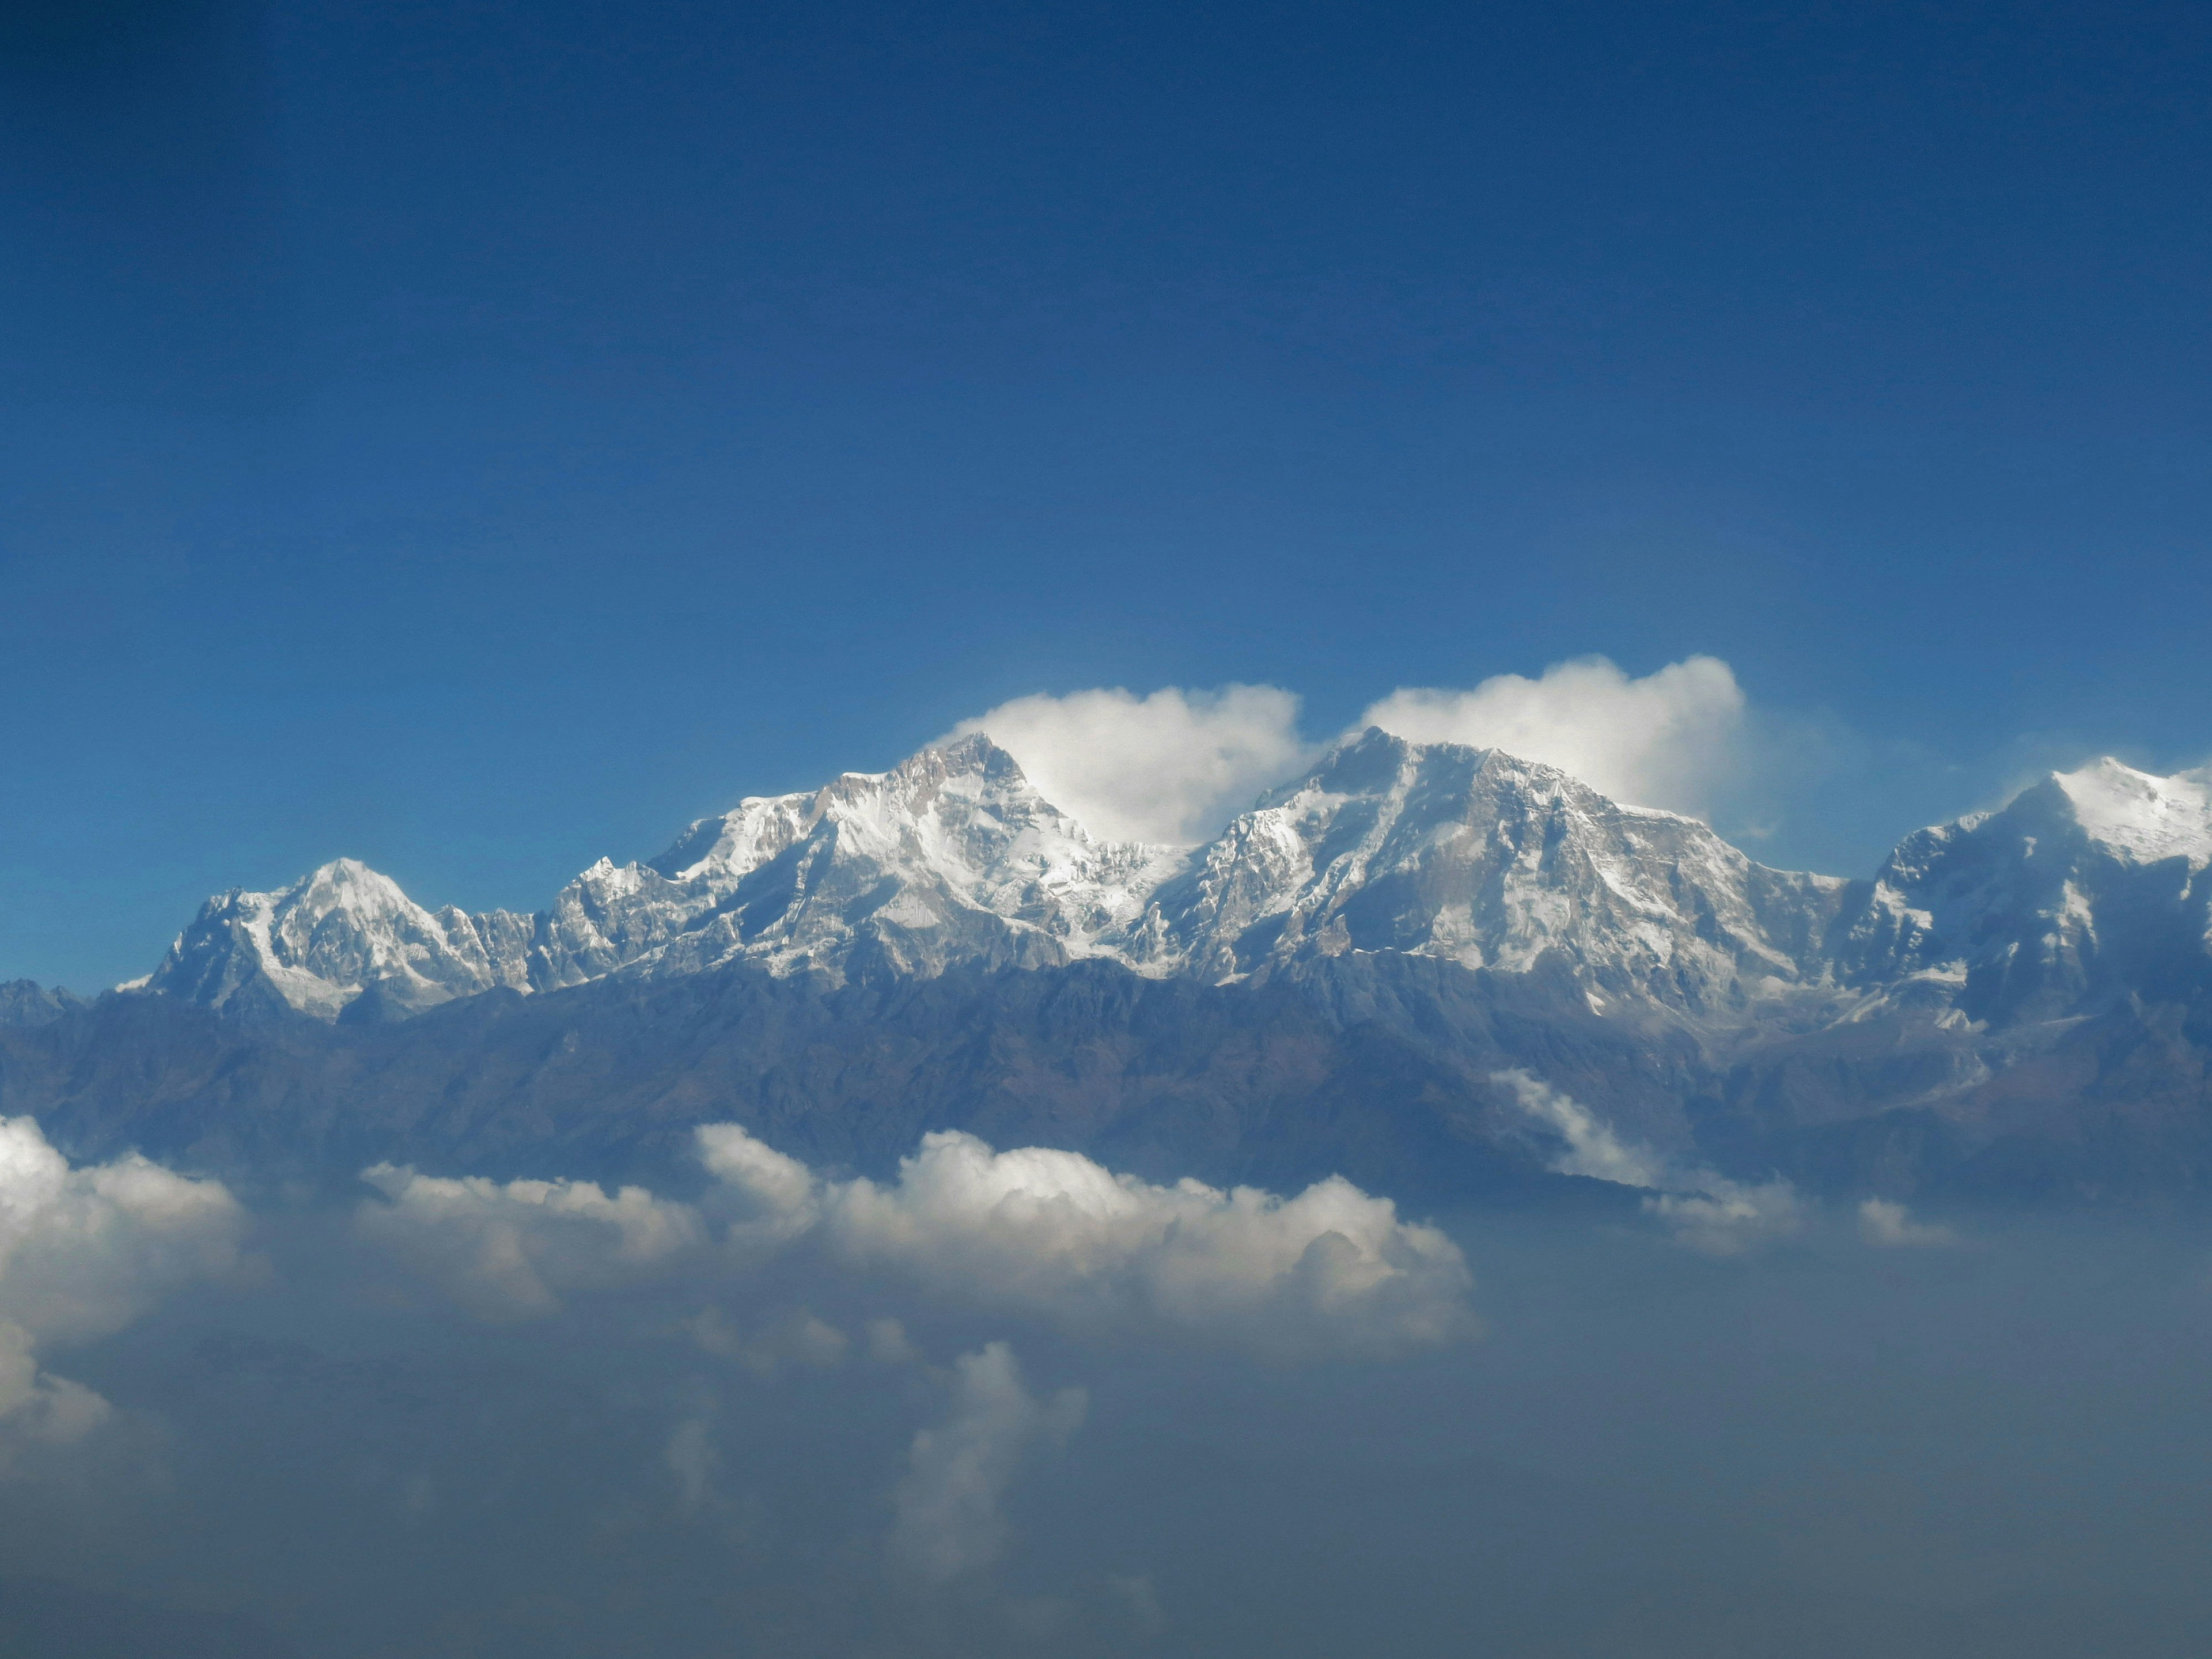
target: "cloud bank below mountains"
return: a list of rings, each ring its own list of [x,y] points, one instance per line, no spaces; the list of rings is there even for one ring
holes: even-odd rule
[[[999,1152],[972,1135],[951,1132],[927,1134],[891,1182],[824,1178],[729,1123],[697,1131],[699,1156],[715,1183],[693,1205],[628,1187],[611,1197],[589,1184],[448,1179],[380,1164],[365,1176],[381,1195],[361,1206],[358,1235],[473,1312],[492,1318],[525,1318],[556,1310],[563,1295],[605,1288],[686,1264],[742,1273],[782,1252],[809,1246],[835,1271],[874,1276],[947,1304],[1043,1320],[1080,1339],[1104,1343],[1167,1340],[1287,1360],[1330,1357],[1388,1358],[1472,1334],[1471,1276],[1459,1249],[1435,1228],[1400,1220],[1393,1204],[1333,1176],[1288,1199],[1246,1187],[1225,1192],[1190,1180],[1164,1187],[1114,1172],[1077,1153],[1033,1147]]]
[[[1234,684],[1210,691],[1168,687],[1141,697],[1120,687],[1016,698],[957,726],[953,736],[983,731],[1014,757],[1042,793],[1101,837],[1188,844],[1207,837],[1268,788],[1290,780],[1321,750],[1298,732],[1300,698],[1277,686]],[[1468,689],[1401,688],[1369,706],[1352,730],[1377,726],[1414,742],[1455,742],[1555,765],[1622,802],[1705,816],[1743,768],[1748,703],[1728,663],[1695,655],[1637,678],[1601,656],[1553,664],[1535,678],[1504,673]]]
[[[112,1414],[107,1402],[91,1390],[41,1368],[44,1349],[112,1334],[139,1318],[165,1295],[195,1280],[224,1277],[239,1268],[246,1214],[221,1182],[183,1177],[134,1154],[106,1164],[72,1169],[29,1116],[0,1120],[0,1468],[24,1443],[66,1443],[81,1437]]]

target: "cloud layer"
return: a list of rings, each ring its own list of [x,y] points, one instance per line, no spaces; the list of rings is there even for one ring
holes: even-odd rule
[[[1042,1318],[1087,1339],[1166,1338],[1284,1358],[1325,1354],[1387,1355],[1452,1340],[1471,1331],[1470,1275],[1458,1248],[1434,1228],[1400,1221],[1392,1203],[1334,1177],[1288,1199],[1247,1187],[1224,1192],[1189,1180],[1165,1188],[1111,1171],[1078,1153],[1034,1148],[1000,1152],[964,1133],[931,1133],[890,1182],[828,1180],[729,1123],[698,1130],[698,1152],[715,1184],[694,1206],[630,1188],[612,1198],[586,1183],[436,1179],[381,1165],[367,1175],[383,1196],[362,1206],[360,1233],[469,1307],[490,1317],[523,1317],[550,1311],[566,1291],[611,1285],[687,1257],[711,1257],[721,1270],[738,1271],[804,1244],[838,1269],[893,1279],[939,1299]]]
[[[624,1187],[611,1197],[594,1183],[520,1180],[502,1184],[482,1178],[439,1178],[385,1163],[362,1175],[386,1201],[361,1206],[355,1222],[360,1236],[441,1285],[457,1302],[485,1317],[520,1318],[554,1311],[562,1293],[615,1285],[705,1241],[701,1218],[689,1206],[662,1201],[641,1187]]]
[[[103,1165],[72,1169],[29,1116],[0,1120],[0,1461],[21,1440],[65,1441],[76,1438],[109,1415],[107,1403],[85,1388],[41,1370],[39,1352],[46,1346],[87,1340],[119,1330],[147,1311],[162,1295],[196,1279],[221,1277],[237,1268],[246,1218],[221,1183],[182,1177],[135,1155]]]
[[[1616,800],[1703,816],[1736,769],[1747,702],[1728,664],[1712,657],[1693,656],[1636,679],[1601,656],[1554,664],[1534,679],[1510,673],[1487,678],[1471,690],[1401,689],[1369,708],[1360,720],[1419,743],[1445,741],[1503,749],[1516,757],[1558,766]]]
[[[1101,838],[1187,844],[1205,839],[1270,786],[1296,770],[1309,751],[1297,732],[1298,697],[1277,687],[1234,684],[1207,692],[1167,687],[1140,698],[1121,688],[1082,690],[1061,697],[1039,694],[1011,701],[957,726],[954,736],[983,731],[1014,757],[1040,792]]]

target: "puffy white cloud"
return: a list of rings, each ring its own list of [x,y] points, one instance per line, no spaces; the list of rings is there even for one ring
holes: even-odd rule
[[[1510,673],[1487,678],[1471,690],[1401,689],[1370,707],[1360,720],[1416,742],[1459,742],[1557,766],[1609,796],[1626,803],[1703,815],[1740,765],[1747,702],[1728,663],[1708,656],[1693,656],[1634,679],[1607,659],[1593,657],[1554,664],[1534,679]]]
[[[1590,1109],[1522,1068],[1492,1073],[1491,1080],[1508,1090],[1520,1109],[1560,1143],[1547,1164],[1555,1173],[1594,1178],[1648,1191],[1641,1207],[1667,1225],[1678,1243],[1709,1255],[1738,1255],[1802,1230],[1806,1217],[1803,1201],[1792,1184],[1780,1178],[1754,1186],[1735,1182],[1705,1167],[1678,1163],[1648,1146],[1624,1139]]]
[[[1042,694],[1015,699],[957,727],[954,736],[983,731],[1015,757],[1039,792],[1101,838],[1187,844],[1206,838],[1265,789],[1294,772],[1310,752],[1297,732],[1299,698],[1275,686],[1233,684],[1209,692],[1164,688],[1141,698],[1121,688],[1084,690],[1058,697]]]
[[[1166,1188],[1111,1171],[1078,1153],[1032,1147],[999,1153],[972,1135],[949,1131],[928,1135],[890,1185],[859,1179],[823,1191],[822,1225],[847,1258],[891,1268],[945,1296],[1039,1313],[1079,1333],[1099,1334],[1146,1328],[1285,1357],[1319,1352],[1389,1352],[1449,1340],[1470,1329],[1469,1273],[1458,1248],[1434,1228],[1399,1221],[1393,1204],[1333,1176],[1289,1199],[1246,1187],[1224,1192],[1188,1179]]]
[[[97,1394],[40,1369],[40,1349],[106,1335],[131,1323],[165,1294],[196,1279],[223,1277],[239,1267],[246,1213],[220,1182],[182,1177],[135,1154],[105,1165],[71,1168],[29,1116],[0,1120],[0,1459],[21,1439],[68,1442],[106,1419],[110,1407]]]
[[[596,1184],[581,1182],[433,1177],[385,1163],[365,1171],[362,1178],[384,1195],[361,1206],[355,1217],[357,1233],[441,1286],[459,1303],[486,1318],[525,1318],[557,1310],[562,1292],[607,1287],[631,1279],[705,1242],[706,1230],[698,1214],[688,1206],[657,1198],[644,1187],[624,1187],[611,1197]]]
[[[1870,1197],[1859,1206],[1856,1212],[1860,1233],[1864,1242],[1879,1248],[1938,1248],[1957,1243],[1956,1235],[1945,1226],[1912,1222],[1905,1205]]]
[[[906,1473],[894,1492],[893,1554],[904,1566],[931,1581],[944,1582],[988,1565],[1004,1553],[1008,1533],[1000,1503],[1024,1462],[1040,1450],[1059,1449],[1084,1419],[1088,1397],[1081,1389],[1063,1389],[1045,1403],[1029,1394],[1011,1346],[1000,1340],[956,1360],[951,1412],[944,1423],[916,1431],[908,1454]]]
[[[1396,1352],[1468,1333],[1470,1276],[1459,1249],[1435,1228],[1401,1221],[1391,1202],[1331,1177],[1289,1199],[1245,1187],[1225,1192],[1188,1180],[1164,1188],[1114,1172],[1077,1153],[1033,1148],[1000,1152],[964,1133],[931,1133],[890,1182],[826,1180],[730,1123],[697,1130],[699,1154],[716,1182],[694,1207],[629,1187],[612,1198],[589,1183],[436,1179],[383,1164],[366,1174],[385,1197],[362,1205],[359,1231],[483,1316],[509,1318],[552,1311],[563,1291],[605,1286],[694,1255],[720,1221],[716,1264],[738,1272],[805,1242],[835,1267],[891,1278],[940,1297],[1044,1317],[1086,1337],[1166,1336],[1279,1356]],[[836,1332],[753,1334],[713,1322],[692,1334],[746,1364],[819,1363]]]

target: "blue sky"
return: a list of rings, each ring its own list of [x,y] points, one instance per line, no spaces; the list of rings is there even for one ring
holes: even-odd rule
[[[2212,19],[2184,5],[866,6],[105,3],[14,7],[0,27],[0,648],[9,735],[0,780],[0,971],[89,987],[144,971],[208,890],[277,883],[340,853],[367,859],[428,902],[533,908],[592,858],[643,856],[733,798],[880,765],[1007,698],[1100,686],[1283,685],[1322,738],[1400,686],[1459,687],[1597,653],[1638,677],[1698,653],[1726,660],[1762,726],[1765,793],[1729,828],[1768,860],[1863,872],[1905,828],[1984,803],[2027,771],[2108,750],[2162,768],[2212,754],[2206,663]]]

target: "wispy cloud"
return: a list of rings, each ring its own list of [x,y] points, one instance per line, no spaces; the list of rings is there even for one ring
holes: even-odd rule
[[[1046,1402],[1030,1394],[1013,1352],[1005,1341],[995,1341],[955,1361],[949,1413],[942,1423],[916,1431],[908,1452],[906,1470],[894,1493],[893,1555],[902,1565],[931,1581],[944,1582],[986,1567],[1003,1555],[1009,1538],[1001,1504],[1024,1460],[1063,1446],[1087,1414],[1088,1395],[1082,1389],[1063,1389]]]
[[[1560,1142],[1548,1164],[1556,1173],[1589,1177],[1647,1191],[1643,1208],[1667,1225],[1676,1242],[1709,1255],[1735,1255],[1794,1234],[1804,1226],[1805,1202],[1791,1183],[1779,1177],[1759,1185],[1735,1182],[1710,1169],[1671,1159],[1651,1147],[1622,1138],[1588,1108],[1521,1067],[1492,1073],[1492,1081],[1507,1089],[1522,1112]]]

